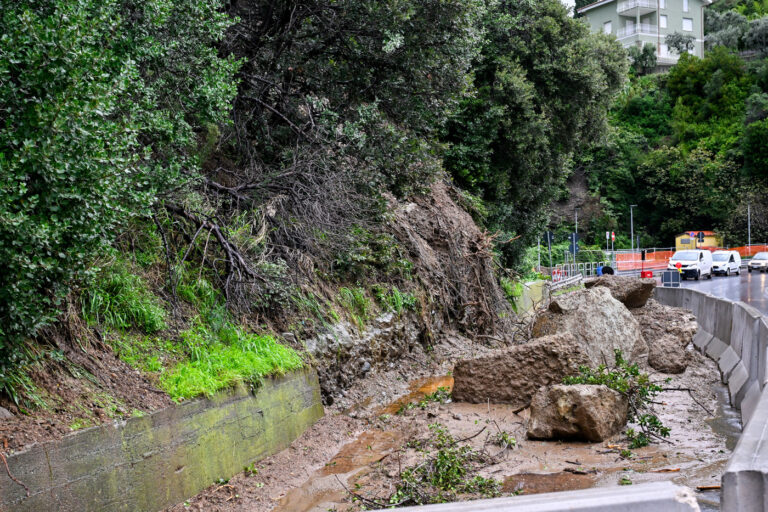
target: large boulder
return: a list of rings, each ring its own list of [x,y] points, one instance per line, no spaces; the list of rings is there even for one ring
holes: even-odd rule
[[[648,364],[654,369],[660,372],[670,374],[679,374],[684,372],[688,366],[689,358],[689,354],[684,345],[675,337],[671,335],[665,335],[649,344],[649,351]]]
[[[631,310],[632,314],[638,322],[645,340],[650,348],[659,340],[668,336],[673,336],[681,347],[686,347],[692,340],[698,328],[695,317],[689,310],[664,305],[651,298],[644,307]]]
[[[527,434],[530,439],[557,439],[580,440],[599,442],[618,434],[627,422],[628,402],[625,396],[603,385],[559,385],[542,387],[533,397]]]
[[[614,350],[618,348],[629,361],[635,361],[647,354],[647,348],[637,321],[624,305],[613,297],[608,288],[602,286],[580,290],[559,296],[551,302],[549,309],[538,316],[534,323],[532,331],[534,338],[559,333],[569,333],[574,336],[590,359],[590,366],[596,367],[600,364],[613,365],[615,359]]]
[[[475,403],[508,403],[520,409],[528,406],[534,393],[542,386],[554,383],[561,383],[566,376],[578,374],[579,365],[589,365],[590,361],[582,347],[572,335],[564,333],[535,339],[525,344],[512,347],[501,353],[476,359],[458,361],[453,371],[454,382],[453,393],[454,400]]]
[[[646,278],[642,279],[628,276],[611,275],[607,275],[583,281],[585,288],[600,287],[605,287],[609,289],[613,297],[624,304],[628,308],[636,308],[643,307],[652,295],[656,284],[655,279]]]

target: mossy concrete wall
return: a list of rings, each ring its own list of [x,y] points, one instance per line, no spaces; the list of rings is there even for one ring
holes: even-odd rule
[[[523,284],[523,290],[520,296],[514,299],[516,311],[519,315],[525,313],[533,309],[537,305],[544,303],[549,298],[549,289],[548,287],[549,281],[540,280]]]
[[[35,445],[27,451],[7,457],[11,473],[30,488],[31,496],[27,498],[23,488],[11,481],[4,470],[0,474],[0,509],[23,512],[58,511],[156,511],[192,496],[221,478],[229,478],[254,461],[282,450],[323,415],[318,379],[315,370],[304,370],[278,378],[266,379],[256,392],[241,388],[219,395],[211,400],[199,400],[162,410],[143,417],[87,429],[58,440]]]

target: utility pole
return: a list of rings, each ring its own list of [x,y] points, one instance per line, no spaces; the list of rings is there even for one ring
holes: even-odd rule
[[[575,231],[578,236],[578,208],[576,208],[574,209],[575,213]]]
[[[631,229],[631,238],[630,236],[631,244],[631,252],[634,253],[634,237],[633,216],[633,208],[638,206],[635,203],[634,205],[630,205]]]
[[[574,208],[575,216],[575,232],[573,238],[573,249],[574,265],[576,262],[577,253],[578,233],[578,208]]]
[[[748,253],[751,257],[751,206],[748,202]]]
[[[540,243],[541,241],[539,236],[538,238],[537,250],[538,262],[538,266],[537,270],[540,274],[541,272],[541,250]]]

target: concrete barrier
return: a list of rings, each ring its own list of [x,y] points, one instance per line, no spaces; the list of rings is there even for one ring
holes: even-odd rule
[[[409,507],[398,509],[403,512],[562,512],[568,511],[577,512],[688,512],[700,510],[694,496],[690,490],[665,481],[621,487],[600,488],[493,499],[451,503],[418,507]]]
[[[8,466],[14,476],[30,488],[30,497],[2,471],[0,475],[0,509],[20,512],[61,511],[156,511],[180,502],[206,488],[221,478],[228,479],[250,463],[285,448],[308,427],[323,415],[318,378],[314,369],[265,380],[256,393],[243,387],[221,394],[210,400],[197,400],[140,417],[79,431],[62,439],[33,445],[29,450],[7,457]]]
[[[731,404],[741,410],[743,431],[722,478],[722,490],[721,511],[768,512],[768,389],[764,386],[768,376],[768,320],[757,310],[742,302],[733,302],[691,289],[656,288],[655,299],[664,304],[690,309],[696,316],[699,327],[693,341],[695,347],[717,362],[723,382],[727,384]]]
[[[768,509],[768,441],[768,394],[768,390],[763,390],[749,421],[744,428],[735,450],[729,461],[722,479],[722,492],[721,509],[726,512],[762,512]]]

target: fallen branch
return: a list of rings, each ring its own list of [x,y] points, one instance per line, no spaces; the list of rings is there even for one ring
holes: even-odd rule
[[[706,407],[695,397],[691,388],[662,388],[662,391],[686,391],[695,403],[701,407],[709,416],[715,414]]]

